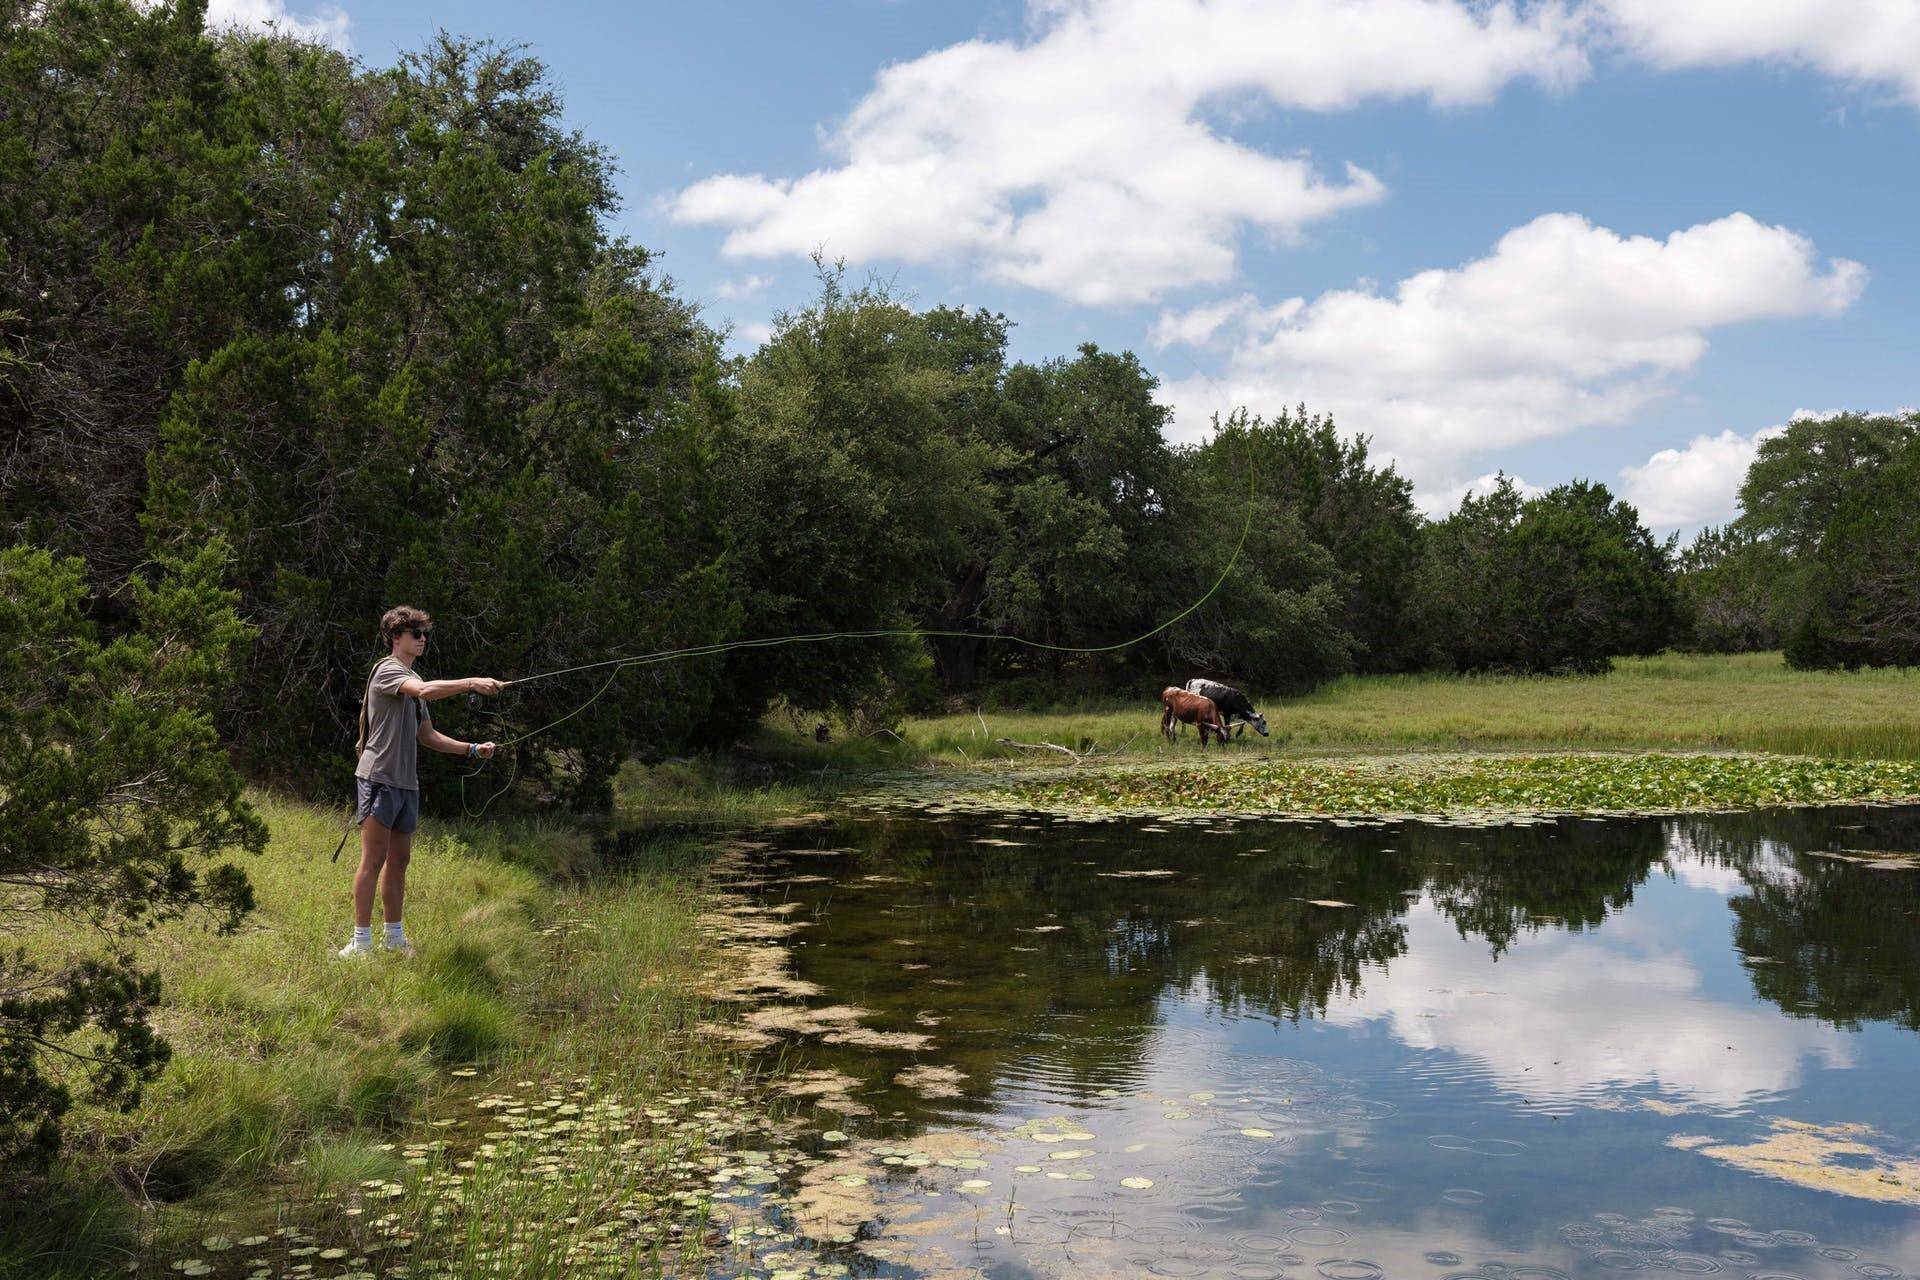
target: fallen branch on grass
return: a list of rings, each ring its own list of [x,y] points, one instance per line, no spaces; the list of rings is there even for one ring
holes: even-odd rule
[[[1025,743],[1002,737],[995,740],[999,744],[1029,750],[1048,750],[1063,753],[1077,764],[1082,761],[1085,757],[1064,746],[1051,743]]]
[[[1104,752],[1090,748],[1080,753],[1061,745],[1047,742],[1037,743],[1026,743],[1002,737],[995,740],[998,744],[1029,750],[1049,750],[1065,754],[1077,764],[1096,758],[1120,756],[1141,736],[1138,732],[1120,746]]]

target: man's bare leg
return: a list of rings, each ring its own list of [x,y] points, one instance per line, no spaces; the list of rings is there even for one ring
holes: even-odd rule
[[[389,833],[389,846],[380,880],[380,891],[384,910],[383,917],[385,923],[390,926],[403,921],[403,908],[406,886],[406,875],[410,860],[412,834],[393,831]]]
[[[361,861],[355,876],[353,889],[354,921],[357,928],[370,927],[375,888],[382,878],[382,871],[390,856],[391,843],[396,837],[392,831],[369,815],[361,823]]]

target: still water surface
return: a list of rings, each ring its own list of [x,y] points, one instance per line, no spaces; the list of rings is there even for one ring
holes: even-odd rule
[[[1464,827],[1424,824],[857,817],[779,833],[748,855],[739,888],[803,927],[787,939],[794,974],[821,989],[802,1004],[859,1006],[865,1027],[932,1037],[917,1052],[794,1039],[778,1051],[790,1069],[841,1072],[858,1082],[816,1117],[868,1147],[977,1151],[978,1168],[889,1166],[873,1185],[883,1237],[859,1269],[1025,1276],[1450,1277],[1508,1280],[1630,1272],[1824,1278],[1920,1275],[1920,872],[1817,856],[1828,850],[1920,851],[1920,811],[1880,808]],[[956,1176],[990,1184],[961,1195]]]

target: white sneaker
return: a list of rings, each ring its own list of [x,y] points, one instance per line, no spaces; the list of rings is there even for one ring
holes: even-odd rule
[[[397,945],[390,942],[384,944],[385,950],[411,960],[415,955],[415,948],[403,938]]]
[[[369,943],[364,944],[357,941],[351,941],[337,951],[337,956],[342,959],[349,959],[372,954],[374,950],[373,946]]]

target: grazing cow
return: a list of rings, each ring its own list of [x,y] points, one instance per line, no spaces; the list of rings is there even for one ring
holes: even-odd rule
[[[1227,729],[1215,704],[1208,698],[1170,686],[1161,695],[1163,704],[1162,731],[1170,742],[1174,739],[1176,722],[1193,723],[1199,728],[1203,750],[1207,743],[1209,732],[1217,733],[1224,747],[1227,740]]]
[[[1188,681],[1186,688],[1188,692],[1205,696],[1214,702],[1228,726],[1234,728],[1237,735],[1243,735],[1245,724],[1251,724],[1262,737],[1269,736],[1267,719],[1254,708],[1247,696],[1236,688],[1201,678]],[[1236,721],[1243,722],[1236,726]]]

